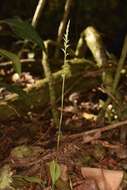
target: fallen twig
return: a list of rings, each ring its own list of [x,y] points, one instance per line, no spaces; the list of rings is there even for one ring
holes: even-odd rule
[[[91,130],[84,132],[83,132],[76,134],[70,135],[69,137],[65,137],[61,140],[63,141],[67,138],[70,140],[77,138],[83,137],[89,135],[93,135],[94,137],[95,133],[100,133],[110,130],[120,127],[124,126],[122,125],[127,125],[127,120],[123,121],[122,121],[109,125],[102,128],[99,128]],[[90,140],[92,140],[91,138]],[[87,142],[88,144],[88,141]]]
[[[20,63],[30,63],[30,62],[34,63],[36,60],[32,58],[33,59],[30,58],[26,58],[28,59],[20,59]],[[0,67],[4,67],[5,65],[5,67],[9,65],[12,65],[14,63],[11,61],[8,61],[4,62],[0,62]]]

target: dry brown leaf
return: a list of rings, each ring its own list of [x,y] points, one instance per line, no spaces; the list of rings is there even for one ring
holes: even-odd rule
[[[99,190],[98,186],[95,180],[91,179],[87,179],[83,182],[85,183],[82,183],[75,187],[74,190]]]
[[[97,168],[82,167],[81,170],[81,172],[84,178],[90,178],[94,179],[97,183],[100,190],[119,190],[120,186],[123,176],[123,171],[119,171],[109,170]]]
[[[58,190],[62,190],[60,189],[65,190],[70,190],[69,178],[68,173],[68,167],[66,165],[62,164],[60,166],[61,174],[59,179],[58,180],[55,185],[56,185],[56,189]]]
[[[66,165],[62,164],[60,166],[61,170],[61,174],[60,178],[65,182],[67,182],[69,180],[68,173],[68,169]]]

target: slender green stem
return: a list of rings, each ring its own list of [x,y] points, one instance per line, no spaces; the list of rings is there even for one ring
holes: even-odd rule
[[[58,152],[60,145],[61,132],[63,117],[63,113],[64,101],[64,97],[65,83],[66,75],[64,72],[62,75],[62,84],[61,99],[61,111],[60,115],[59,126],[57,140],[57,152]],[[70,20],[67,25],[66,32],[64,36],[64,50],[63,48],[64,56],[64,67],[66,67],[68,65],[67,60],[68,53],[67,50],[68,52],[69,43],[68,36],[69,32]]]
[[[64,101],[64,96],[65,82],[65,75],[64,73],[62,77],[63,77],[62,83],[62,87],[61,100],[61,110],[59,124],[58,134],[57,141],[57,150],[59,150],[60,143],[61,131],[63,117],[63,113]]]

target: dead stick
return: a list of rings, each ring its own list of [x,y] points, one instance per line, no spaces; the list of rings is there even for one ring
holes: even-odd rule
[[[67,0],[65,4],[64,12],[63,19],[61,21],[58,31],[58,37],[57,42],[60,43],[62,39],[66,29],[66,25],[68,17],[70,10],[73,0]]]
[[[37,4],[36,10],[33,17],[32,22],[32,26],[36,28],[37,25],[40,17],[42,13],[42,11],[44,8],[46,1],[47,0],[39,0],[38,5]]]
[[[36,60],[33,58],[29,58],[25,59],[20,59],[20,63],[31,63],[29,62],[35,63]],[[0,62],[0,67],[5,67],[13,64],[13,62],[11,61],[7,61],[5,62]]]
[[[95,133],[99,133],[114,129],[120,127],[124,126],[122,125],[127,125],[127,120],[123,121],[121,121],[117,123],[106,126],[102,128],[95,129],[84,132],[82,132],[78,134],[74,134],[69,136],[69,140],[70,138],[71,140],[76,138],[88,135],[93,135]],[[66,137],[62,139],[63,141]]]

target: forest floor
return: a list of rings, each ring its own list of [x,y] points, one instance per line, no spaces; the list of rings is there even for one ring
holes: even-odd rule
[[[121,189],[127,189],[126,179],[127,161],[127,153],[126,144],[123,144],[120,140],[120,130],[122,123],[119,125],[119,121],[117,119],[110,125],[103,120],[105,119],[97,120],[97,115],[99,112],[99,99],[106,99],[103,93],[97,89],[92,89],[87,92],[75,92],[65,97],[64,101],[63,118],[63,122],[60,140],[60,146],[57,150],[57,131],[53,126],[52,117],[50,111],[50,106],[37,112],[30,112],[26,117],[13,119],[1,122],[0,127],[0,164],[1,168],[8,165],[12,173],[13,183],[13,189],[34,190],[39,190],[43,189],[46,190],[51,189],[52,181],[51,174],[49,171],[51,161],[55,160],[59,164],[61,172],[61,178],[55,183],[55,188],[60,190],[62,189],[67,190],[71,189],[78,190],[117,190],[119,187],[124,174],[124,179],[121,185]],[[75,98],[76,104],[71,103],[72,98]],[[108,130],[104,128],[109,125],[112,129]],[[117,123],[120,127],[111,127]],[[60,112],[60,107],[58,109]],[[34,178],[29,178],[31,176]]]

